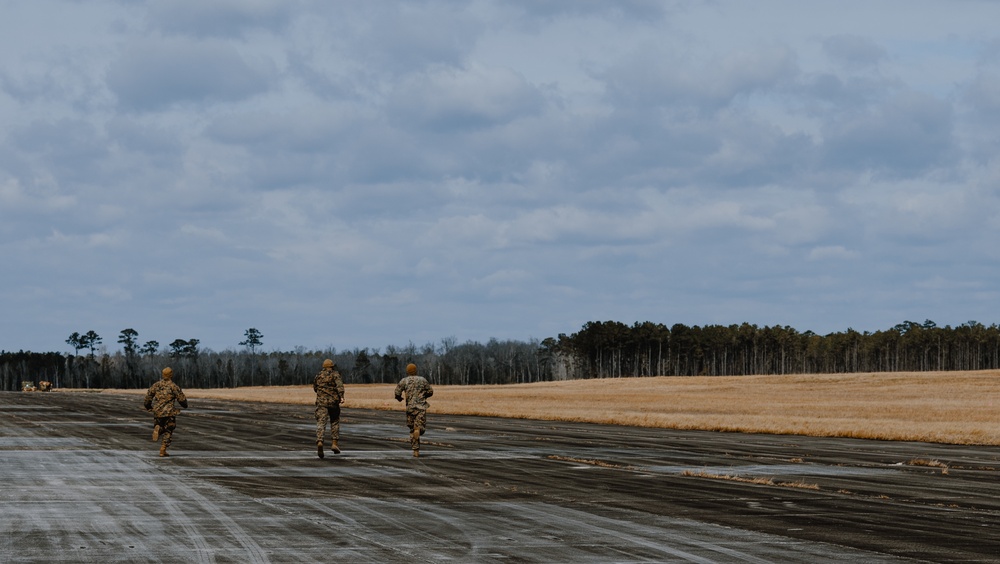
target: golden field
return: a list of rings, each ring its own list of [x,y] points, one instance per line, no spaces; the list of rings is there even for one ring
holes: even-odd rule
[[[1000,445],[1000,371],[835,374],[720,377],[659,377],[582,380],[494,386],[435,386],[429,416],[438,413],[587,422],[665,428],[936,442],[944,443]],[[190,399],[204,398],[299,404],[313,404],[314,395],[310,385],[303,386],[184,390]],[[402,405],[394,400],[392,384],[345,385],[346,408],[402,410]],[[104,390],[108,393],[143,394],[143,390]]]

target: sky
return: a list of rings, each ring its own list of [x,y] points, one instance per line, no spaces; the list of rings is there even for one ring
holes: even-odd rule
[[[96,331],[113,352],[122,329],[137,330],[139,343],[195,339],[211,350],[238,349],[248,327],[259,330],[266,351],[373,348],[499,339],[525,341],[575,333],[588,321],[779,325],[820,333],[884,330],[904,321],[934,321],[940,326],[1000,320],[1000,2],[967,0],[797,1],[504,0],[371,2],[283,0],[36,0],[5,3],[0,31],[0,350],[72,351],[65,341],[72,332]]]

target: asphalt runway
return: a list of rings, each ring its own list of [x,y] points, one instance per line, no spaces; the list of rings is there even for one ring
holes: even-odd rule
[[[411,457],[402,412],[344,410],[340,454],[316,458],[312,406],[195,400],[179,419],[170,458],[157,457],[158,445],[150,441],[151,418],[141,407],[141,397],[104,394],[2,392],[0,398],[0,562],[758,562],[1000,562],[1000,448],[669,430],[441,415],[430,412],[420,459]]]

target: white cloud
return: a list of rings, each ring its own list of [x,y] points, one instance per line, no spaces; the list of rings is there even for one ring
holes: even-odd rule
[[[0,183],[0,205],[7,213],[34,214],[64,213],[72,209],[77,202],[76,198],[70,195],[62,195],[47,189],[44,184],[35,187],[30,191],[25,189],[17,179],[9,178]]]
[[[813,261],[844,260],[853,260],[860,256],[858,252],[850,250],[838,245],[832,246],[822,246],[811,249],[807,255],[807,259]]]
[[[491,273],[485,277],[479,278],[474,281],[475,285],[484,289],[489,297],[496,298],[521,294],[526,283],[530,282],[532,278],[531,274],[523,270],[515,269],[506,269]]]
[[[438,219],[428,228],[417,233],[416,240],[423,248],[442,248],[449,247],[458,243],[458,247],[488,248],[500,245],[500,226],[496,221],[482,214],[477,214],[466,216],[445,216]]]
[[[369,305],[384,306],[392,306],[396,307],[410,305],[419,302],[421,297],[418,291],[410,289],[403,290],[387,294],[380,294],[369,297],[366,301]]]
[[[229,242],[227,236],[219,229],[201,227],[189,224],[185,224],[180,226],[179,230],[181,234],[197,239],[214,243],[225,243]]]
[[[438,67],[425,74],[406,76],[394,89],[388,101],[388,111],[394,122],[427,130],[431,133],[441,133],[497,126],[524,116],[537,115],[543,108],[545,103],[543,95],[515,72],[501,68],[486,69],[474,65],[467,68]]]
[[[936,275],[925,279],[916,281],[914,287],[925,290],[942,291],[959,291],[966,292],[983,288],[983,282],[976,280],[959,280],[940,275]]]

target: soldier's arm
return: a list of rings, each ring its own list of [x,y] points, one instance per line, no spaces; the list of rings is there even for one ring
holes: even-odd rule
[[[144,399],[144,406],[147,411],[150,411],[152,408],[152,398],[153,400],[152,388],[148,389]]]
[[[397,401],[402,401],[402,395],[404,387],[403,384],[405,380],[401,380],[396,386],[394,394]]]
[[[178,386],[177,391],[176,398],[178,402],[182,408],[188,408],[188,403],[185,395],[182,390]]]
[[[425,392],[425,397],[431,397],[433,394],[433,389],[432,387],[428,382],[425,387],[426,393]]]

